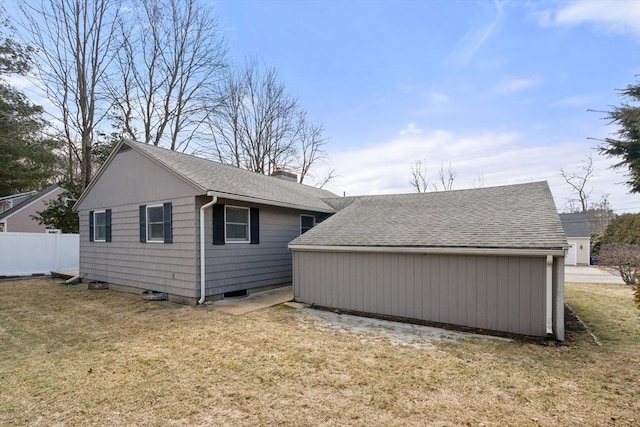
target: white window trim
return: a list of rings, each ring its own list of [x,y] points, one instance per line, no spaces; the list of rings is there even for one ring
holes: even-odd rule
[[[304,234],[303,233],[302,217],[309,217],[313,218],[313,225],[311,228],[315,227],[316,223],[316,220],[314,215],[301,214],[300,217],[300,235]],[[309,231],[308,229],[307,231]]]
[[[225,205],[224,214],[224,226],[225,240],[225,244],[247,244],[251,242],[251,212],[249,207],[229,205]],[[227,208],[233,208],[242,209],[247,211],[247,240],[227,240]],[[231,223],[234,224],[242,224],[240,223]]]
[[[145,214],[146,222],[145,226],[146,238],[146,243],[160,243],[164,244],[165,239],[164,232],[164,204],[157,204],[155,205],[147,205],[145,208]],[[155,239],[150,239],[149,234],[149,227],[150,223],[149,218],[149,209],[152,208],[158,208],[158,207],[162,208],[163,218],[163,238],[159,240]]]
[[[93,232],[94,242],[106,242],[106,210],[100,210],[98,211],[94,211],[93,214],[93,225],[94,229]],[[97,237],[96,229],[97,225],[96,220],[96,215],[101,213],[104,213],[105,217],[105,225],[104,223],[105,231],[105,239],[100,239],[100,241]]]

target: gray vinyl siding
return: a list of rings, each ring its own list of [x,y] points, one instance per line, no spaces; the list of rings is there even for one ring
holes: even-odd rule
[[[260,236],[259,244],[239,243],[227,243],[223,245],[213,245],[213,219],[212,208],[207,208],[205,216],[206,265],[206,296],[241,290],[281,284],[290,284],[292,280],[292,256],[288,249],[288,243],[300,234],[300,214],[309,212],[304,212],[269,206],[219,199],[218,204],[259,208]],[[200,206],[212,199],[199,196],[197,200],[197,210],[199,215]],[[198,278],[199,282],[199,246],[197,252]],[[199,223],[197,228],[199,234]]]
[[[194,229],[196,221],[195,204],[195,189],[169,172],[132,150],[128,150],[117,155],[95,184],[92,190],[84,199],[78,209],[80,224],[80,273],[87,280],[94,280],[168,293],[188,297],[196,297],[196,236]],[[172,221],[173,243],[139,242],[139,205],[158,205],[165,202],[172,202]],[[112,242],[89,242],[89,211],[112,209]]]
[[[297,301],[322,306],[362,312],[444,323],[533,336],[545,336],[545,297],[546,259],[542,257],[402,254],[394,253],[342,253],[294,251],[294,294]]]
[[[139,203],[149,205],[165,202],[172,202],[172,220],[173,242],[169,244],[152,242],[143,243],[139,242],[139,204],[131,204],[120,206],[107,206],[112,212],[112,242],[89,242],[89,211],[80,210],[80,275],[86,274],[85,279],[130,286],[189,297],[196,297],[196,276],[194,224],[194,197],[176,199],[165,199]]]

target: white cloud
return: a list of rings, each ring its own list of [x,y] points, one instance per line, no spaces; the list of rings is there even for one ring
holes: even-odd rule
[[[445,94],[438,92],[433,92],[429,94],[429,100],[433,103],[438,104],[442,104],[448,102],[449,98]]]
[[[484,131],[473,134],[460,134],[444,130],[426,130],[418,128],[415,124],[409,124],[398,136],[384,143],[347,151],[330,151],[329,165],[336,170],[339,176],[325,187],[339,195],[408,193],[413,191],[409,182],[410,169],[415,160],[424,159],[427,165],[428,179],[432,182],[437,182],[439,169],[442,162],[445,166],[450,163],[457,172],[454,189],[473,188],[480,177],[485,187],[535,181],[549,181],[558,208],[563,208],[572,195],[570,190],[559,174],[560,167],[570,171],[578,168],[585,155],[593,152],[583,141],[566,141],[552,145],[545,145],[527,140],[526,136],[511,132]],[[627,205],[632,201],[625,186],[620,184],[624,179],[623,175],[610,169],[613,160],[593,154],[595,172],[592,182],[594,188],[593,199],[599,199],[601,194],[610,192],[610,200],[614,207]],[[317,171],[317,176],[321,176],[326,171]]]
[[[577,95],[573,96],[570,96],[559,100],[552,104],[555,106],[562,106],[581,107],[585,107],[592,104],[596,102],[597,97],[590,95]]]
[[[509,78],[504,80],[500,83],[493,87],[494,92],[502,94],[508,94],[525,90],[540,83],[536,80],[527,78]]]
[[[498,0],[494,0],[493,4],[495,9],[490,20],[481,24],[472,24],[467,32],[458,43],[449,57],[450,61],[460,64],[466,64],[474,57],[476,53],[492,36],[500,27],[504,18],[504,13],[503,2]]]
[[[539,24],[543,26],[571,26],[589,23],[604,31],[618,33],[630,33],[640,38],[640,2],[636,0],[618,0],[614,1],[600,0],[578,1],[564,2],[559,8],[546,10],[537,14]]]

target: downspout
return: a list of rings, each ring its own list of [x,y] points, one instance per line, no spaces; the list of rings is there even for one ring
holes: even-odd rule
[[[546,317],[545,321],[546,327],[546,333],[549,335],[553,334],[553,256],[549,255],[546,258],[546,280],[545,303],[545,309]]]
[[[202,304],[205,302],[206,294],[206,283],[205,276],[206,266],[205,247],[206,249],[205,240],[205,210],[209,207],[215,205],[217,202],[217,197],[212,195],[212,191],[207,192],[207,196],[212,197],[212,200],[200,208],[200,280],[201,296],[197,304]]]

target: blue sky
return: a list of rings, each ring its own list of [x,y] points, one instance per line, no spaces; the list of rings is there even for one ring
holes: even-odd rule
[[[328,164],[340,175],[326,187],[339,195],[410,192],[409,175],[414,159],[425,159],[431,179],[435,180],[441,163],[452,165],[457,172],[454,188],[470,188],[482,181],[484,187],[536,180],[548,180],[560,210],[571,195],[558,173],[560,167],[572,172],[588,154],[594,153],[593,200],[608,192],[616,212],[640,211],[640,196],[627,194],[623,174],[608,168],[614,162],[593,152],[597,142],[586,138],[605,138],[612,130],[599,114],[587,110],[604,110],[620,102],[615,90],[640,80],[640,1],[461,1],[280,1],[218,0],[212,3],[233,61],[241,62],[245,56],[255,57],[278,70],[279,75],[314,120],[323,122],[328,139]],[[318,180],[324,172],[324,165],[314,175]]]

